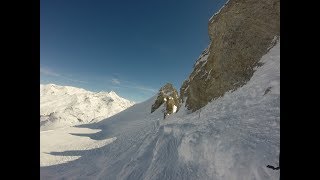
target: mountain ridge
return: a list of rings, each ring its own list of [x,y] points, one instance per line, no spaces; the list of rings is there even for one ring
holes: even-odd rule
[[[107,92],[93,92],[80,88],[69,86],[61,86],[53,84],[40,84],[40,130],[56,129],[61,127],[77,125],[77,124],[95,122],[109,117],[135,104],[134,102],[128,100],[123,98],[118,95],[113,91]]]
[[[235,90],[245,84],[252,76],[257,66],[260,66],[259,61],[264,54],[266,54],[280,36],[280,0],[262,0],[258,1],[252,0],[229,0],[220,10],[211,17],[208,23],[208,34],[211,41],[207,48],[203,51],[196,62],[192,71],[188,78],[183,83],[180,89],[180,100],[185,103],[186,107],[193,112],[204,106],[210,101],[222,96],[227,92]]]

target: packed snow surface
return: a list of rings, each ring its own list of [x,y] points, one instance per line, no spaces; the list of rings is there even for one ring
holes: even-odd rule
[[[265,166],[270,165],[277,167],[279,165],[280,141],[280,41],[260,60],[264,64],[257,68],[252,78],[243,86],[232,92],[228,92],[224,96],[214,100],[201,109],[193,113],[188,112],[185,108],[181,108],[178,112],[164,119],[161,111],[163,106],[151,114],[149,109],[155,100],[156,96],[142,103],[137,104],[109,118],[96,123],[82,125],[66,129],[40,133],[41,138],[48,138],[47,143],[41,143],[42,153],[46,153],[47,157],[41,160],[41,179],[83,179],[156,180],[194,180],[205,179],[230,180],[241,179],[245,180],[264,179],[279,179],[280,170],[273,170]],[[94,148],[95,141],[101,144]],[[48,140],[60,136],[58,140]],[[72,144],[67,145],[70,140]],[[62,144],[62,149],[58,148]]]
[[[133,105],[134,103],[130,101],[120,97],[113,91],[109,92],[101,92],[97,93],[84,90],[84,89],[68,86],[60,86],[53,84],[44,85],[40,84],[40,130],[46,130],[53,129],[85,123],[87,123],[101,120],[120,112],[125,109]]]
[[[40,141],[41,145],[40,152],[40,166],[47,166],[52,165],[59,164],[77,159],[82,156],[57,156],[48,153],[51,152],[59,152],[71,150],[85,150],[92,149],[104,146],[113,142],[117,138],[112,138],[101,140],[93,140],[88,137],[84,138],[77,136],[72,135],[72,133],[94,133],[99,132],[99,130],[95,130],[83,128],[81,129],[73,127],[65,127],[67,128],[62,128],[55,130],[41,131],[41,136]]]

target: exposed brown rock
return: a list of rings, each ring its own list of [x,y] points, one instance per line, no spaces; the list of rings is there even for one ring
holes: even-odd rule
[[[204,106],[210,101],[224,95],[227,91],[234,90],[243,85],[251,78],[254,72],[254,67],[257,66],[260,59],[270,48],[275,43],[275,37],[280,37],[280,0],[230,0],[221,11],[210,20],[208,29],[211,42],[208,48],[201,55],[194,66],[194,70],[180,88],[180,93],[181,101],[186,98],[186,107],[190,110],[194,111]]]
[[[160,89],[157,98],[155,102],[152,106],[151,109],[151,113],[155,111],[157,109],[166,101],[167,101],[166,106],[166,110],[167,112],[171,112],[170,114],[172,113],[172,109],[173,105],[176,105],[179,109],[179,96],[177,91],[173,86],[172,84],[168,83],[161,88]]]

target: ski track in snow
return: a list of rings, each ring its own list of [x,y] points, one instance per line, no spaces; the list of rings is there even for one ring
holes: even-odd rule
[[[163,121],[163,115],[160,108],[150,115],[150,109],[156,97],[135,105],[114,116],[96,123],[79,125],[72,129],[66,128],[64,132],[78,139],[89,139],[97,142],[115,138],[115,140],[107,142],[103,146],[92,149],[84,146],[93,146],[89,143],[83,143],[81,148],[71,147],[67,150],[56,152],[52,150],[49,154],[58,158],[65,157],[77,157],[77,159],[49,166],[41,166],[41,179],[121,179],[131,180],[150,179],[162,180],[169,179],[176,180],[181,179],[185,180],[202,179],[221,179],[225,180],[240,179],[246,180],[261,179],[279,179],[280,170],[275,171],[266,167],[268,165],[279,166],[280,142],[280,40],[260,61],[265,64],[257,68],[252,78],[246,85],[211,102],[200,110],[190,114],[183,108]],[[50,133],[54,136],[59,132],[55,130],[40,134],[41,137]],[[48,142],[53,147],[60,144]],[[90,129],[95,132],[89,132],[83,129]]]

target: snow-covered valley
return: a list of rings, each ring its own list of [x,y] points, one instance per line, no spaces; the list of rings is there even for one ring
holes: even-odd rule
[[[212,101],[197,111],[191,113],[182,105],[178,112],[163,119],[162,106],[150,114],[150,108],[156,99],[156,95],[145,102],[133,105],[128,102],[128,108],[112,116],[100,121],[86,121],[80,125],[50,130],[40,132],[41,143],[40,154],[41,158],[40,167],[40,173],[41,179],[115,179],[136,180],[141,179],[164,180],[170,179],[174,180],[183,179],[221,179],[225,180],[238,179],[248,180],[252,179],[279,179],[280,170],[272,170],[266,165],[279,166],[280,141],[280,41],[265,55],[260,59],[261,66],[257,68],[250,80],[243,86],[234,91],[227,92],[224,96]],[[41,100],[41,114],[46,115],[50,113],[45,107],[55,102],[65,96],[40,86],[41,93],[51,93],[54,98]],[[81,110],[83,108],[90,109],[86,102],[87,95],[80,96],[82,100],[76,107]],[[55,111],[65,110],[65,104],[70,104],[76,100],[65,100],[63,104],[57,104]],[[88,119],[93,119],[100,116],[90,113],[82,115]],[[99,104],[99,101],[91,104]],[[73,115],[69,113],[68,118]]]

